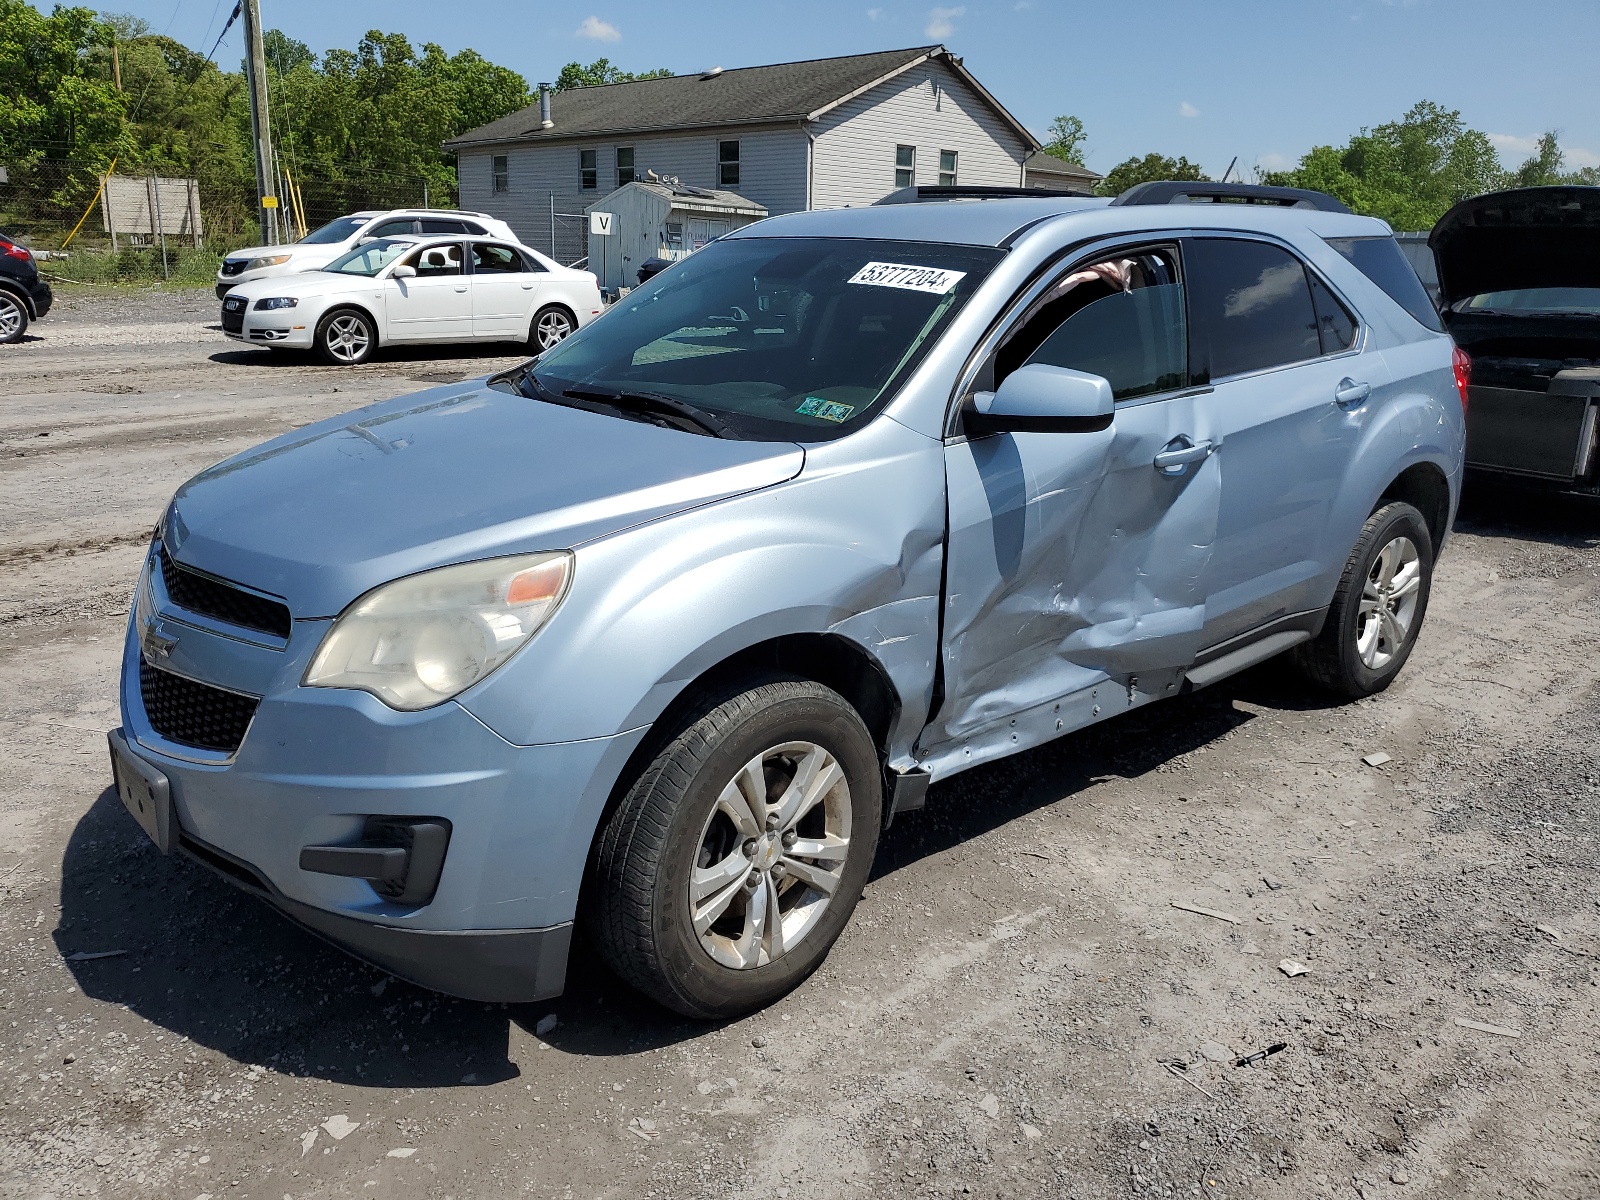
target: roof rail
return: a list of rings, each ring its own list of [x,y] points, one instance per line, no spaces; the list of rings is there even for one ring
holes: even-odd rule
[[[896,204],[935,202],[965,199],[1036,198],[1086,197],[1079,194],[1050,189],[1023,187],[993,186],[956,186],[922,186],[901,188],[874,202],[874,206]]]
[[[1218,183],[1199,181],[1154,181],[1136,185],[1119,194],[1111,203],[1116,206],[1197,203],[1239,203],[1281,207],[1314,209],[1327,212],[1348,213],[1353,211],[1333,196],[1313,190],[1265,185]]]

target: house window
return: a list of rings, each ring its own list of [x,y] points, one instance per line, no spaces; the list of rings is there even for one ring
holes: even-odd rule
[[[718,146],[719,188],[737,188],[740,184],[740,143],[736,140],[731,141],[719,141]]]
[[[636,179],[634,164],[634,147],[618,147],[616,151],[616,186],[620,187]]]
[[[597,151],[593,149],[580,149],[580,187],[584,190],[597,190],[598,185],[597,172]]]
[[[509,192],[509,182],[508,159],[507,155],[494,155],[491,160],[492,172],[492,191],[497,194]]]
[[[939,160],[939,185],[943,187],[952,187],[957,185],[957,151],[941,150]]]
[[[898,145],[896,149],[895,164],[895,188],[903,188],[914,186],[915,176],[915,147],[906,145]]]

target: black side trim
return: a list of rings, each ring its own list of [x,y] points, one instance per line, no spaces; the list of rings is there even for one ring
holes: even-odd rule
[[[1319,609],[1283,616],[1203,651],[1197,656],[1196,664],[1187,671],[1182,691],[1192,692],[1258,664],[1318,635],[1326,619],[1327,609]]]
[[[1324,608],[1284,615],[1273,619],[1253,629],[1201,650],[1196,657],[1196,665],[1203,665],[1229,654],[1242,647],[1278,632],[1291,631],[1305,631],[1314,636],[1320,633],[1328,611]]]
[[[963,410],[962,425],[969,436],[980,436],[996,432],[1045,433],[1089,433],[1102,431],[1110,427],[1114,419],[1114,414],[1090,417],[998,417],[982,414],[971,408]]]
[[[919,810],[924,807],[932,776],[925,770],[915,769],[907,772],[887,772],[885,794],[886,803],[885,828],[892,824],[894,817],[901,813]]]

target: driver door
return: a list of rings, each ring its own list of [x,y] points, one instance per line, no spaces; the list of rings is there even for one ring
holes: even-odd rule
[[[920,757],[965,765],[1049,740],[1061,731],[1172,691],[1202,645],[1207,577],[1221,498],[1220,434],[1212,427],[1206,390],[1189,387],[1186,305],[1179,248],[1168,244],[1103,250],[1041,285],[1018,319],[998,336],[973,381],[973,390],[997,387],[1011,371],[1036,361],[1100,375],[1111,381],[1117,408],[1109,427],[1093,432],[1005,432],[947,438],[948,550],[942,637],[944,701],[920,741]]]
[[[472,304],[461,242],[422,247],[402,260],[402,264],[414,267],[417,275],[405,278],[394,278],[392,272],[383,289],[389,341],[437,341],[464,340],[472,337]]]

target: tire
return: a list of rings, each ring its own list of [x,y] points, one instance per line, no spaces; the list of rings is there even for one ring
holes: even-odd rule
[[[569,336],[577,327],[576,319],[568,309],[559,305],[548,305],[538,310],[531,323],[528,341],[529,348],[536,353],[542,352]]]
[[[5,289],[0,289],[0,344],[12,344],[20,341],[24,335],[29,323],[29,316],[26,304],[15,294]]]
[[[378,339],[373,319],[359,309],[339,308],[327,313],[318,324],[315,337],[316,349],[324,360],[334,366],[356,366],[367,361],[377,347]]]
[[[882,817],[882,787],[877,749],[859,715],[839,694],[810,680],[779,680],[756,685],[715,702],[663,747],[633,783],[598,838],[586,920],[600,955],[621,978],[668,1008],[695,1018],[730,1018],[765,1006],[800,985],[823,960],[857,905],[872,864]],[[795,788],[792,781],[801,770],[812,783]],[[758,794],[754,769],[759,763],[764,796]]]
[[[1383,505],[1369,517],[1349,557],[1320,635],[1293,652],[1298,666],[1314,683],[1349,700],[1370,696],[1387,688],[1407,662],[1425,617],[1430,594],[1434,552],[1430,533],[1423,515],[1409,503],[1395,502]]]

